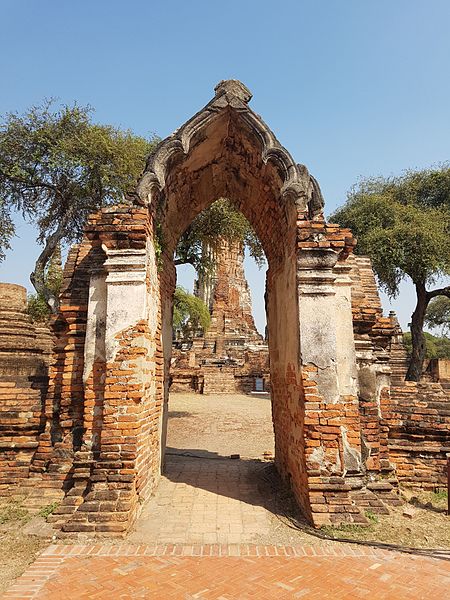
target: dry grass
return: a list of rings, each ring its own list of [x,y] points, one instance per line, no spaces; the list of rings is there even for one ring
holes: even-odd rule
[[[32,518],[27,509],[23,507],[20,500],[13,500],[9,501],[4,501],[0,506],[0,536],[1,554],[0,585],[0,593],[6,590],[15,578],[21,575],[34,560],[40,551],[49,544],[51,538],[27,534],[23,530]]]
[[[344,525],[337,527],[326,527],[321,529],[326,533],[334,537],[345,537],[350,539],[382,542],[411,547],[424,548],[450,549],[450,516],[446,515],[447,503],[447,494],[442,492],[438,493],[426,492],[413,492],[403,489],[402,494],[407,503],[403,506],[390,508],[391,514],[387,515],[376,515],[369,512],[365,514],[370,520],[370,526]],[[412,516],[404,516],[405,507],[412,510]]]

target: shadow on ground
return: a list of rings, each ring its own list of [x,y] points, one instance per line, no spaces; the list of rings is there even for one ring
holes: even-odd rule
[[[274,515],[282,516],[301,525],[308,525],[306,518],[302,513],[289,487],[280,476],[273,461],[250,459],[234,458],[204,449],[167,447],[164,475],[170,481],[177,484],[184,484],[253,505],[262,507]]]

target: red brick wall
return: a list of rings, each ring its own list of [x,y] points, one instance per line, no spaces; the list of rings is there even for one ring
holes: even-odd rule
[[[414,488],[433,489],[447,486],[447,454],[450,454],[450,395],[437,383],[425,383],[406,382],[401,386],[392,387],[390,391],[385,389],[382,407],[383,425],[388,429],[388,438],[389,460],[395,464],[398,480],[403,484]]]
[[[22,384],[14,381],[2,381],[0,385],[0,495],[7,494],[29,477],[30,464],[37,446],[37,436],[43,431],[44,423],[41,391],[30,387],[27,381]]]

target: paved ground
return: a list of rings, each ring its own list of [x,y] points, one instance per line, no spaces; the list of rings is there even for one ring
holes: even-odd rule
[[[231,600],[322,599],[435,600],[447,598],[450,587],[450,567],[448,562],[420,557],[413,557],[390,552],[337,544],[331,548],[256,546],[103,546],[54,546],[49,548],[4,596],[4,600],[22,599],[57,600],[64,598],[82,600],[125,600],[144,599],[167,600]]]
[[[333,542],[323,543],[311,536],[290,529],[277,518],[277,509],[285,500],[270,480],[274,470],[260,458],[265,451],[273,451],[269,398],[235,396],[229,397],[175,396],[171,398],[166,470],[155,496],[144,507],[136,527],[127,540],[128,544],[52,546],[41,556],[4,596],[5,600],[34,598],[40,600],[80,599],[119,600],[143,598],[193,600],[229,600],[295,598],[359,598],[407,600],[447,598],[450,587],[450,562]],[[229,460],[229,454],[241,454],[241,460]]]
[[[222,544],[256,542],[263,536],[268,535],[271,529],[271,514],[264,506],[265,499],[258,486],[264,463],[249,460],[245,461],[209,458],[201,460],[191,458],[170,456],[167,461],[166,474],[159,486],[156,496],[146,505],[136,526],[136,531],[131,534],[129,541],[135,543],[146,543],[150,540],[160,543],[173,543]]]
[[[165,474],[162,478],[156,494],[145,506],[133,532],[128,540],[132,543],[171,543],[222,544],[266,541],[270,538],[272,515],[268,508],[269,495],[264,487],[264,470],[268,465],[261,460],[265,452],[274,452],[270,400],[268,396],[219,395],[213,396],[173,394],[170,399],[168,436]],[[228,457],[232,454],[239,454],[242,458],[236,461]]]

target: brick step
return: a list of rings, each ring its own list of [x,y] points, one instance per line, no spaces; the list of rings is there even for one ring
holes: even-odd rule
[[[366,512],[370,511],[377,514],[389,514],[390,512],[388,508],[383,501],[378,498],[377,495],[369,490],[365,489],[350,494],[350,498],[355,501],[356,505],[362,509]]]

